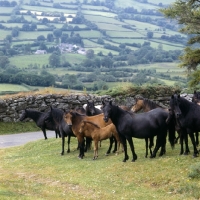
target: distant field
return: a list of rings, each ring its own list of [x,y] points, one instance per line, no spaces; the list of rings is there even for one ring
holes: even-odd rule
[[[49,64],[49,58],[50,54],[44,54],[42,55],[29,55],[19,56],[11,57],[9,60],[11,65],[15,65],[20,68],[26,68],[31,64],[35,64],[40,65],[41,68],[44,64],[45,65]],[[78,63],[79,63],[86,58],[85,57],[84,55],[76,54],[64,54],[64,57],[65,55],[67,61],[73,64]]]
[[[85,48],[94,47],[101,47],[102,45],[96,43],[86,39],[83,39],[84,46]]]
[[[84,14],[85,19],[89,20],[96,23],[97,22],[107,23],[114,24],[124,25],[127,23],[121,22],[119,21],[113,18],[114,17],[99,16],[95,14],[91,17],[91,15],[88,15]]]
[[[96,11],[86,10],[82,10],[82,13],[85,14],[92,15],[96,15],[108,17],[113,17],[117,16],[117,14],[109,12],[104,12]]]
[[[148,0],[149,4],[150,3],[158,4],[161,3],[165,5],[170,4],[176,1],[174,0],[169,0],[165,1],[157,0]]]
[[[18,35],[17,39],[22,39],[20,40],[25,39],[37,39],[38,36],[42,35],[46,38],[49,33],[52,33],[52,31],[38,31],[30,32],[26,31],[28,32],[22,31],[20,31],[19,36]]]
[[[88,9],[91,10],[89,9],[93,10],[91,9],[100,10],[104,10],[108,11],[110,9],[104,6],[96,6],[86,5],[82,5],[83,10],[84,9]]]
[[[114,55],[118,55],[119,53],[119,52],[108,49],[106,49],[102,47],[103,48],[99,47],[95,47],[97,48],[84,48],[87,50],[89,49],[93,49],[95,54],[100,53],[98,52],[102,52],[104,56],[105,55],[108,55],[109,51],[110,52]]]
[[[129,37],[133,38],[136,37],[137,38],[138,37],[143,38],[145,37],[141,34],[135,31],[128,31],[130,32],[126,31],[106,31],[107,32],[105,33],[111,37]]]
[[[11,35],[11,30],[4,30],[0,29],[0,40],[1,40],[5,39],[7,35]]]
[[[29,89],[22,85],[12,84],[0,84],[0,92],[5,91],[29,91]]]
[[[117,25],[108,23],[96,22],[95,24],[97,25],[99,29],[106,30],[114,30],[112,31],[116,30],[121,31],[126,31],[130,32],[132,30],[124,28],[120,25]]]
[[[4,7],[2,8],[1,6],[0,13],[11,13],[13,9],[12,7]]]
[[[116,0],[115,2],[115,6],[120,7],[124,7],[122,8],[129,7],[133,7],[139,11],[141,11],[143,9],[157,9],[160,7],[148,4],[139,3],[138,1],[134,0],[125,0],[127,1],[123,0]]]

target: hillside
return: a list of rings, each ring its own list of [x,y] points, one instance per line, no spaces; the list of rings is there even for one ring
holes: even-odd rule
[[[64,2],[60,0],[52,1],[3,1],[0,6],[0,26],[0,70],[3,74],[6,68],[11,67],[15,67],[21,70],[40,75],[42,70],[44,70],[54,76],[56,83],[46,81],[42,86],[54,85],[69,88],[69,76],[76,75],[75,89],[80,89],[84,86],[90,90],[113,87],[113,83],[128,82],[135,84],[144,84],[134,79],[138,79],[147,80],[144,82],[153,82],[161,84],[173,85],[181,81],[181,84],[185,84],[185,75],[182,69],[177,68],[177,63],[178,57],[186,44],[187,38],[178,32],[178,26],[176,22],[165,19],[158,9],[168,5],[158,0],[139,1],[141,0],[129,0],[125,2],[121,0],[112,0],[90,1],[88,0]],[[22,77],[18,82],[14,76],[11,82],[16,84],[21,83],[29,84],[30,80],[26,82]],[[137,76],[141,71],[143,78]],[[38,86],[35,80],[32,86]],[[50,57],[55,51],[60,52]],[[159,69],[155,67],[161,63]],[[94,74],[100,75],[94,78]],[[168,4],[174,1],[167,1]]]

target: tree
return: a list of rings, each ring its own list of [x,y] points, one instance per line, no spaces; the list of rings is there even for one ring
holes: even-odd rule
[[[49,65],[53,67],[59,67],[60,65],[60,61],[61,63],[60,58],[60,54],[59,56],[58,52],[54,51],[49,58]]]
[[[94,50],[93,49],[89,49],[88,51],[87,49],[86,55],[88,59],[90,59],[94,58]]]
[[[37,41],[45,41],[45,36],[41,35],[37,37]]]
[[[153,38],[153,33],[154,32],[150,31],[148,32],[147,33],[147,38],[149,39]]]
[[[48,35],[47,33],[47,42],[53,42],[54,40],[53,34],[49,33]]]
[[[53,32],[54,36],[57,38],[61,37],[62,33],[62,30],[60,29],[55,29]]]
[[[5,68],[6,66],[9,62],[9,60],[7,56],[0,56],[0,68]]]
[[[191,74],[192,80],[189,85],[192,87],[193,86],[198,85],[200,81],[199,76],[200,78],[200,70],[196,68],[200,63],[200,49],[198,48],[200,41],[200,34],[199,32],[200,26],[199,22],[200,14],[199,10],[200,2],[199,0],[187,0],[189,1],[181,0],[176,0],[172,5],[167,8],[159,10],[168,18],[177,20],[180,25],[181,23],[181,27],[180,32],[185,34],[190,35],[190,37],[188,41],[188,45],[185,47],[184,52],[180,57],[181,63],[179,66],[187,69],[189,73],[196,71],[194,72],[196,73]]]

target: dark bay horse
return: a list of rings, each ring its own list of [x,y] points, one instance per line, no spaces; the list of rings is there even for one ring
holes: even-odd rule
[[[64,119],[66,123],[70,126],[74,134],[77,138],[79,142],[80,152],[78,157],[82,159],[84,156],[84,140],[85,136],[84,134],[80,134],[80,128],[82,121],[90,121],[97,125],[101,128],[106,126],[112,123],[111,120],[108,120],[106,123],[103,119],[103,113],[99,114],[100,115],[90,116],[84,115],[77,112],[74,112],[73,110],[71,111],[66,111],[64,115]],[[107,152],[111,152],[110,151],[112,147],[113,141],[112,143],[110,139],[110,144],[109,148]],[[116,145],[114,152],[118,151],[117,150],[117,147]]]
[[[83,107],[85,107],[86,115],[88,116],[92,116],[97,115],[103,112],[102,111],[102,110],[99,109],[95,107],[95,105],[94,101],[90,101],[88,100],[86,105]]]
[[[64,112],[63,110],[58,108],[53,108],[51,105],[50,107],[50,111],[48,117],[54,118],[53,119],[60,132],[62,140],[62,150],[61,155],[64,155],[64,149],[65,141],[65,137],[68,137],[68,149],[67,151],[69,154],[70,150],[70,141],[71,137],[75,137],[75,136],[72,131],[71,129],[65,121],[63,117],[64,117]]]
[[[170,106],[169,111],[170,109],[168,120],[167,118],[167,122],[169,122],[171,118],[171,116],[175,116],[177,124],[183,132],[184,133],[180,136],[187,140],[187,133],[190,136],[194,151],[193,155],[195,158],[198,154],[198,151],[196,145],[194,135],[195,132],[199,132],[200,130],[200,106],[192,102],[191,102],[177,94],[175,94],[171,96],[169,107]]]
[[[47,138],[46,133],[46,129],[49,130],[54,130],[56,135],[56,139],[57,137],[61,137],[59,130],[54,121],[52,117],[47,118],[47,116],[50,114],[47,112],[40,112],[35,110],[29,109],[25,109],[24,111],[23,109],[20,119],[20,121],[22,121],[27,118],[29,118],[33,120],[39,128],[43,131],[44,137],[46,140]]]
[[[132,137],[143,139],[152,137],[157,136],[156,144],[151,157],[156,157],[157,152],[161,146],[165,145],[166,141],[167,131],[170,130],[169,136],[169,140],[172,147],[174,146],[175,131],[171,131],[170,127],[173,124],[167,125],[166,120],[168,116],[168,113],[164,111],[160,108],[157,108],[145,113],[136,114],[125,111],[117,106],[112,104],[112,101],[103,102],[103,109],[105,123],[110,119],[116,127],[117,131],[119,135],[124,148],[125,158],[124,156],[123,162],[129,159],[127,152],[127,145],[126,141],[127,139],[133,155],[132,161],[135,161],[137,158],[134,148]]]
[[[168,109],[162,107],[155,102],[149,99],[140,97],[135,99],[135,104],[132,106],[131,111],[135,113],[136,113],[142,110],[143,112],[147,112],[156,108],[163,108],[167,113],[168,111]],[[149,147],[151,155],[152,155],[152,153],[151,149],[154,145],[153,138],[149,138],[150,142]],[[148,138],[145,139],[146,149],[146,156],[144,157],[147,157],[148,153]],[[161,151],[161,155],[166,153],[166,151],[165,146],[162,146]]]

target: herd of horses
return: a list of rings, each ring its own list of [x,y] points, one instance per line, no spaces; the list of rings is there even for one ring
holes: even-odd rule
[[[84,106],[79,108],[66,110],[61,109],[50,106],[50,110],[46,112],[41,112],[30,109],[25,109],[20,117],[20,121],[23,121],[26,117],[32,119],[43,132],[45,140],[47,139],[46,130],[55,130],[56,137],[62,137],[62,148],[61,155],[64,155],[65,139],[67,136],[68,140],[68,147],[67,152],[70,153],[70,141],[71,137],[76,137],[78,141],[77,149],[79,150],[79,158],[84,159],[85,153],[91,148],[92,140],[94,144],[94,160],[98,158],[98,150],[102,140],[109,139],[110,143],[106,155],[110,153],[114,143],[114,148],[113,153],[119,153],[120,146],[124,152],[124,157],[123,162],[126,162],[129,158],[127,151],[127,140],[132,153],[132,162],[138,158],[134,147],[133,138],[144,139],[146,148],[145,157],[147,157],[150,150],[150,158],[155,158],[158,151],[160,150],[159,156],[166,154],[166,143],[168,138],[172,149],[179,139],[181,148],[180,154],[184,154],[186,155],[190,152],[188,144],[188,134],[190,138],[193,146],[193,156],[197,157],[199,152],[197,148],[199,142],[198,133],[200,130],[200,92],[194,91],[192,102],[188,100],[176,93],[172,95],[169,102],[169,106],[167,109],[162,107],[152,100],[144,98],[135,98],[135,104],[131,107],[115,105],[111,100],[102,100],[102,104],[98,108],[95,104],[93,100],[88,101]],[[154,138],[156,138],[155,145],[154,144]]]

